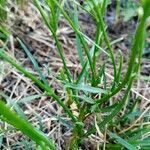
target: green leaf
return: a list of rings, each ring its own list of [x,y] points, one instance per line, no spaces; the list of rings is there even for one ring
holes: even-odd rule
[[[54,116],[55,120],[58,120],[60,122],[69,129],[72,129],[73,127],[73,126],[70,122],[66,120],[67,119],[59,116]],[[52,118],[51,120],[53,120]]]
[[[150,133],[150,125],[147,125],[143,127],[139,127],[137,130],[133,131],[133,132],[130,136],[130,140],[137,140],[143,138],[143,134],[144,135],[148,133]]]
[[[23,110],[22,110],[18,104],[15,104],[13,107],[14,109],[21,118],[25,120],[29,120],[28,119],[25,115]]]
[[[1,23],[7,19],[7,11],[5,10],[6,2],[8,1],[4,0],[0,0],[0,26],[1,24]]]
[[[5,105],[1,99],[0,101],[0,115],[3,119],[4,120],[8,123],[15,127],[15,128],[19,130],[30,138],[34,141],[37,143],[35,144],[40,144],[41,141],[45,143],[47,146],[53,150],[55,150],[55,147],[52,141],[45,136],[44,134],[39,131],[28,122],[22,119],[14,112],[10,110],[10,108]]]
[[[18,40],[21,46],[26,53],[29,58],[34,66],[34,67],[38,73],[40,77],[44,83],[44,84],[48,86],[48,82],[47,81],[42,73],[41,69],[39,67],[37,62],[31,53],[29,49],[30,48],[26,46],[25,43],[26,42],[22,42],[18,37]]]
[[[84,4],[84,8],[88,11],[90,12],[91,11],[96,8],[94,8],[95,6],[99,7],[100,4],[101,6],[102,0],[93,0],[94,4],[93,6],[93,3],[90,1],[92,0],[85,0]],[[105,0],[106,2],[106,6],[112,2],[109,0]]]
[[[150,0],[141,0],[141,3],[144,10],[144,15],[146,18],[150,16]]]
[[[63,86],[66,88],[70,88],[75,89],[81,91],[79,90],[92,93],[100,93],[98,94],[102,93],[106,93],[106,91],[100,88],[92,87],[87,85],[81,84],[77,84],[79,85],[73,84],[68,83]]]
[[[94,104],[95,103],[93,99],[89,97],[85,96],[80,96],[74,95],[72,96],[80,99],[81,99],[86,102],[90,104]]]
[[[42,94],[35,94],[37,95],[33,95],[22,98],[17,101],[18,104],[29,103],[36,100],[42,96]]]
[[[137,150],[136,147],[135,147],[120,137],[114,133],[110,132],[108,132],[109,136],[112,138],[113,138],[119,143],[126,148],[130,150]]]
[[[150,139],[146,139],[144,140],[140,140],[130,141],[130,144],[131,142],[134,146],[138,146],[142,148],[143,149],[148,148],[148,150],[149,150],[150,146]]]

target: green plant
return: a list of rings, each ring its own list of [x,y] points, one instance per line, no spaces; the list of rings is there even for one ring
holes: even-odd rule
[[[75,4],[72,13],[68,14],[64,8],[63,1],[46,0],[46,5],[50,9],[46,12],[43,5],[43,8],[39,0],[33,0],[34,3],[51,33],[53,38],[55,41],[57,49],[63,64],[59,77],[59,79],[66,90],[66,97],[68,98],[66,103],[59,97],[49,85],[36,62],[36,61],[23,42],[19,38],[18,41],[32,62],[34,67],[37,71],[41,81],[31,73],[25,70],[22,66],[17,64],[11,57],[9,57],[5,51],[5,47],[0,49],[0,58],[8,62],[27,77],[32,80],[35,84],[45,91],[46,95],[51,97],[58,102],[58,103],[71,120],[72,126],[72,135],[69,140],[67,147],[67,149],[78,149],[84,139],[97,131],[98,133],[102,132],[106,132],[110,138],[116,139],[117,143],[114,147],[110,143],[106,147],[110,148],[117,148],[124,147],[128,149],[136,149],[136,146],[144,145],[147,140],[146,138],[140,143],[141,136],[139,136],[140,130],[136,129],[137,133],[135,137],[132,129],[119,135],[119,136],[115,133],[110,132],[116,125],[119,121],[130,120],[126,114],[125,114],[118,120],[117,114],[120,112],[129,101],[129,96],[133,82],[137,75],[140,67],[145,37],[146,23],[147,19],[150,15],[149,9],[150,1],[148,0],[142,0],[141,2],[143,14],[141,16],[133,41],[127,71],[122,79],[122,70],[123,57],[120,53],[119,65],[118,69],[112,46],[106,30],[106,26],[103,18],[108,4],[106,1],[86,0],[85,2],[85,6],[81,6],[80,9],[84,10],[92,16],[96,24],[96,35],[91,50],[88,46],[87,40],[89,40],[86,35],[81,32],[79,26],[77,8]],[[61,14],[64,17],[76,35],[76,40],[79,58],[81,63],[82,69],[80,73],[76,79],[74,79],[67,65],[61,44],[57,35],[58,24]],[[107,82],[105,76],[105,63],[103,64],[97,69],[97,60],[103,50],[107,54],[107,59],[111,60],[113,67],[113,74],[114,78],[111,84],[107,87]],[[8,116],[3,110],[0,115],[5,115],[5,121],[13,125],[34,140],[40,145],[39,142],[26,132],[25,132],[14,123],[7,121],[11,115],[14,120],[16,116],[10,112]],[[85,129],[85,120],[89,115],[94,115],[95,121],[92,127]],[[117,102],[113,101],[113,97],[124,90],[123,96]],[[76,104],[78,114],[76,117],[70,108],[71,104]],[[149,126],[145,126],[141,129],[143,133],[149,131]],[[0,103],[1,108],[9,110],[3,103]],[[104,42],[107,50],[105,50],[100,47]],[[132,113],[133,108],[138,109],[133,106],[128,115]],[[106,112],[105,116],[98,115]],[[42,141],[46,143],[45,138],[43,137]],[[83,59],[84,54],[87,58]],[[44,149],[44,145],[40,147]],[[51,145],[48,146],[51,150]]]

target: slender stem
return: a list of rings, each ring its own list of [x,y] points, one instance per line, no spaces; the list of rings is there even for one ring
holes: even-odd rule
[[[99,17],[100,20],[99,21],[101,27],[101,31],[102,30],[105,42],[109,51],[112,62],[114,69],[114,83],[115,81],[117,72],[115,60],[113,50],[110,43],[111,43],[109,40],[108,36],[105,30],[105,25],[103,19],[101,15],[101,13],[98,14],[100,14]]]
[[[97,29],[95,42],[98,46],[100,44],[101,30],[99,25],[97,25]],[[98,49],[95,45],[94,50],[93,61],[94,71],[96,74],[96,63],[97,57],[96,56]],[[97,85],[92,85],[95,86]],[[96,83],[95,82],[95,84],[96,84]]]

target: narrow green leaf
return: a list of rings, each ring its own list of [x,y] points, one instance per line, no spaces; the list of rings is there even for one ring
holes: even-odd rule
[[[17,101],[18,104],[29,103],[38,99],[41,98],[42,94],[35,94],[37,95],[33,95],[22,98]]]
[[[85,96],[80,96],[74,95],[72,96],[80,99],[90,104],[94,104],[94,100],[92,98]]]
[[[27,120],[29,119],[25,116],[25,115],[23,110],[22,110],[18,104],[14,104],[13,108],[22,119]]]
[[[79,37],[82,45],[84,49],[86,55],[89,62],[90,67],[92,72],[92,77],[93,75],[92,80],[94,82],[95,82],[95,78],[96,74],[94,71],[93,63],[92,62],[92,58],[89,51],[88,45],[84,38],[74,23],[67,14],[64,10],[59,4],[57,1],[53,0],[52,0],[58,7],[61,11],[64,17],[69,23],[69,24],[73,29],[75,32]]]
[[[100,93],[98,94],[102,93],[106,93],[106,91],[100,88],[92,87],[87,85],[81,84],[77,84],[79,85],[73,84],[68,83],[64,85],[66,89],[67,88],[70,88],[75,89],[80,91],[81,90],[86,92],[95,93]]]
[[[118,104],[113,111],[110,112],[112,113],[105,118],[104,119],[103,121],[99,123],[99,128],[103,129],[106,125],[108,123],[111,121],[112,121],[112,120],[120,111],[123,107],[126,101],[132,85],[133,80],[135,76],[134,76],[130,79],[129,84],[127,88],[123,98],[122,97],[122,101],[118,103]],[[96,130],[94,125],[93,127],[88,130],[86,134],[86,136],[87,136],[95,132]],[[95,104],[96,106],[98,105],[96,104]]]
[[[121,81],[121,74],[123,61],[123,56],[121,51],[120,51],[119,64],[119,66],[118,71],[116,76],[116,80],[115,80],[117,84]]]
[[[131,144],[135,146],[141,147],[143,149],[148,148],[148,150],[149,150],[150,146],[150,139],[144,139],[146,140],[139,139],[141,140],[136,140],[130,141]]]
[[[150,131],[150,125],[147,125],[141,128],[142,129],[139,128],[132,133],[133,135],[130,136],[130,140],[137,140],[143,138],[143,135],[149,133]]]
[[[52,141],[45,136],[47,135],[45,135],[39,131],[28,122],[22,119],[18,116],[17,115],[17,114],[10,110],[11,109],[7,107],[2,101],[1,99],[0,101],[0,116],[8,123],[12,125],[17,129],[19,130],[30,138],[38,144],[42,141],[50,148],[53,150],[55,150],[55,147]]]
[[[135,147],[131,144],[126,141],[114,133],[110,132],[108,132],[108,133],[110,137],[115,139],[115,141],[116,139],[118,143],[119,143],[126,148],[130,150],[137,150],[136,147]]]
[[[47,81],[42,73],[41,69],[40,69],[38,64],[36,60],[31,53],[29,49],[30,48],[26,46],[25,43],[26,42],[24,42],[18,38],[18,40],[21,46],[26,53],[29,58],[34,66],[35,69],[38,73],[40,77],[44,83],[45,84],[48,86],[48,82]]]

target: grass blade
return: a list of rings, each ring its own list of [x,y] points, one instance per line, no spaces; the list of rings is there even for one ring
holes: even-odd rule
[[[11,111],[2,101],[1,99],[0,102],[0,114],[4,120],[8,123],[12,125],[17,129],[18,129],[23,133],[33,140],[34,142],[35,140],[36,144],[40,144],[40,142],[44,142],[46,147],[48,146],[50,149],[55,150],[55,147],[52,141],[46,137],[46,136],[36,129],[30,124],[26,121],[17,116],[17,114]]]
[[[39,67],[37,62],[33,56],[28,48],[24,43],[25,42],[21,41],[18,37],[18,40],[21,46],[31,61],[34,66],[34,67],[38,73],[40,77],[44,83],[44,84],[48,86],[48,82],[47,81],[42,73],[41,69]]]
[[[63,85],[66,87],[64,88],[69,88],[79,90],[80,91],[81,90],[86,92],[95,93],[100,93],[98,94],[102,93],[106,93],[106,91],[100,88],[92,87],[87,85],[79,84],[78,85],[74,84],[66,83],[68,84]]]
[[[116,141],[121,144],[123,146],[129,150],[137,150],[136,147],[135,147],[131,144],[126,141],[114,133],[110,132],[108,132],[108,133],[110,137],[116,139],[114,140],[118,140]]]
[[[76,97],[87,103],[92,104],[94,104],[94,100],[92,98],[84,96],[78,96],[74,95],[74,97]]]

